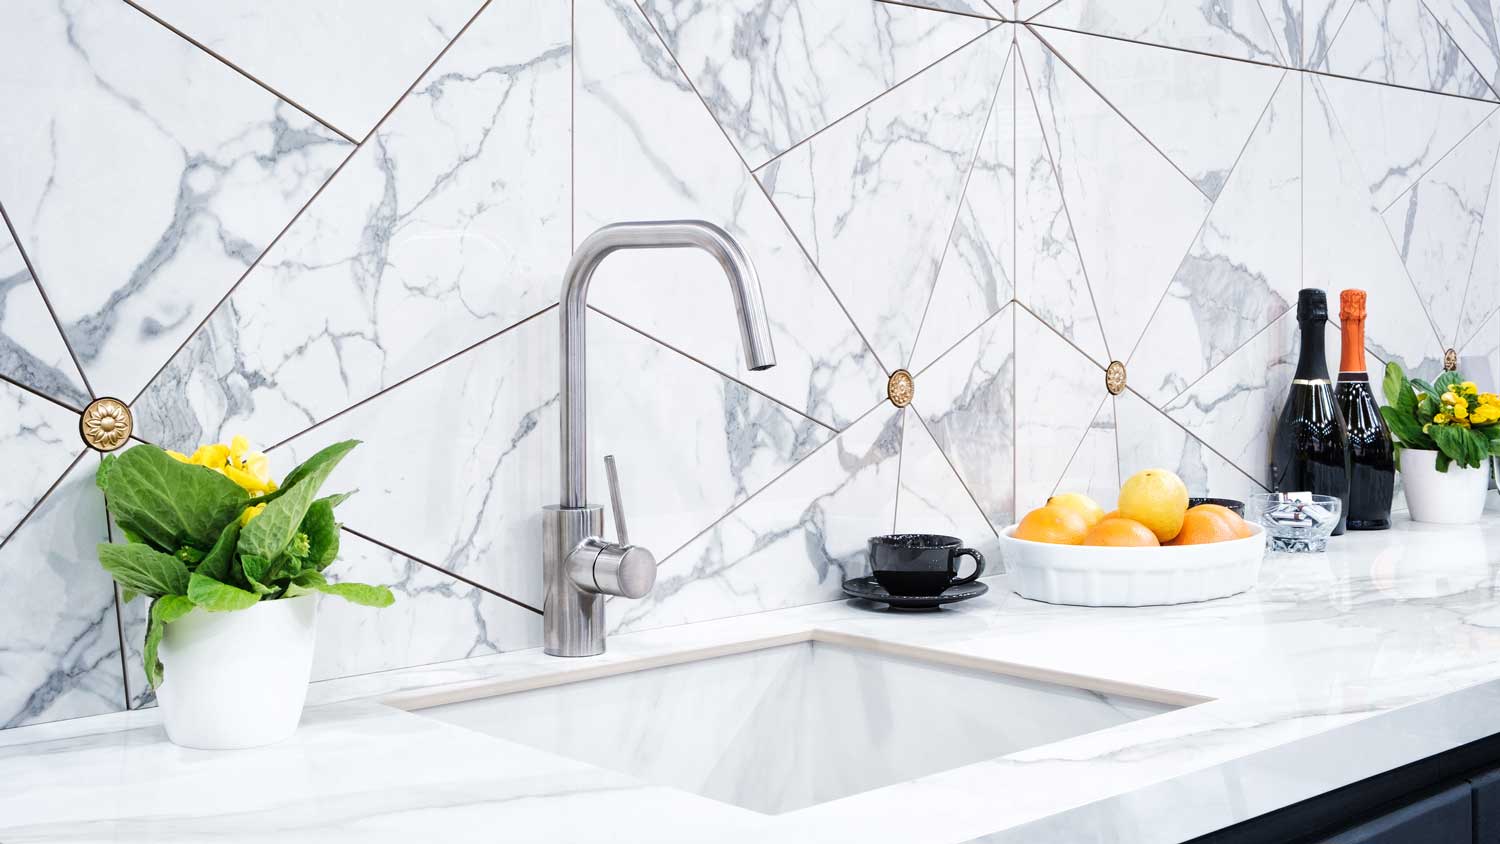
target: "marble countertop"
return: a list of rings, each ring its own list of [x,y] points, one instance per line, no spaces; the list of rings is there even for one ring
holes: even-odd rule
[[[1392,531],[1343,537],[1324,555],[1269,555],[1257,589],[1235,598],[1173,608],[1094,609],[1053,606],[1020,599],[996,577],[987,596],[934,613],[896,614],[849,601],[615,636],[606,655],[585,661],[559,660],[529,651],[317,684],[299,733],[273,747],[221,754],[187,750],[170,745],[151,710],[4,731],[0,740],[0,841],[663,841],[1060,841],[1169,842],[1202,834],[1500,731],[1500,509],[1493,506],[1481,525],[1453,528],[1399,522]],[[761,814],[480,734],[421,715],[421,706],[683,659],[817,637],[850,638],[1007,666],[1017,674],[1044,679],[1087,678],[1094,689],[1148,687],[1210,700],[1168,713],[776,816]]]

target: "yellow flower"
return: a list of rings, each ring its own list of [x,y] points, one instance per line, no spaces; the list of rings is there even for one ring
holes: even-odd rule
[[[254,506],[248,507],[243,511],[239,519],[240,525],[243,527],[260,514],[266,508],[267,504],[260,504]]]
[[[1443,413],[1439,413],[1434,416],[1433,421],[1438,424],[1447,424],[1450,420],[1449,414]]]
[[[1455,403],[1455,407],[1461,407],[1467,409],[1469,405],[1468,400],[1461,396],[1457,398]]]
[[[1468,413],[1466,406],[1461,404],[1455,406],[1452,413],[1453,417],[1461,422],[1467,419]]]
[[[169,456],[182,463],[192,463],[189,457],[179,452],[171,450],[166,450],[166,452]]]
[[[190,458],[191,463],[214,469],[218,469],[226,464],[229,448],[223,444],[201,445]]]
[[[1500,397],[1493,393],[1484,393],[1479,396],[1480,405],[1493,405],[1500,404]]]
[[[1444,404],[1455,404],[1457,401],[1457,397],[1452,391],[1448,391],[1441,394],[1440,401]]]
[[[1478,391],[1477,386],[1473,381],[1466,381],[1461,383],[1462,392],[1469,394],[1477,394]]]
[[[277,490],[277,485],[270,477],[269,459],[262,453],[249,451],[249,442],[243,435],[235,435],[229,444],[216,444],[200,446],[191,457],[172,451],[166,453],[182,462],[204,466],[220,473],[254,496],[264,495]]]

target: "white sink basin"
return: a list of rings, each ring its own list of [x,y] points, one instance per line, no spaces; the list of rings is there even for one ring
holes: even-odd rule
[[[763,813],[778,814],[1173,710],[1180,706],[1110,694],[817,641],[808,641],[423,709],[422,714],[485,733]]]

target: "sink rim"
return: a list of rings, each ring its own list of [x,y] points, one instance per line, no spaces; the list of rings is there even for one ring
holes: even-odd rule
[[[1213,697],[1046,668],[814,627],[792,633],[768,635],[647,655],[610,660],[585,659],[579,660],[558,659],[558,670],[542,670],[520,677],[496,678],[406,690],[382,697],[380,703],[410,712],[459,703],[560,686],[805,643],[833,645],[859,651],[1017,679],[1058,685],[1111,696],[1129,697],[1155,703],[1184,708],[1214,701]]]

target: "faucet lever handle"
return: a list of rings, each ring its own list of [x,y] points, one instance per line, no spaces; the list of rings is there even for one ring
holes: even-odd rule
[[[611,502],[611,509],[616,529],[618,543],[622,545],[629,545],[628,533],[624,515],[615,456],[607,455],[604,459]]]

